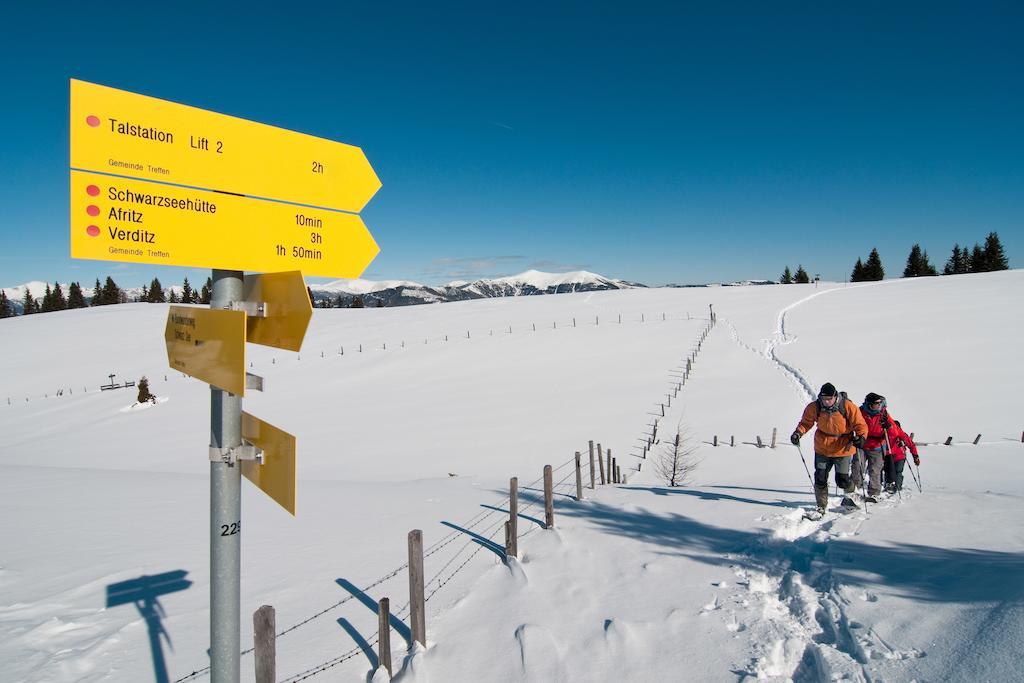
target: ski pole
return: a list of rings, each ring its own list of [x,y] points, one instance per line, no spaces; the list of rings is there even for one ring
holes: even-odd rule
[[[806,460],[802,452],[802,449],[798,443],[796,446],[800,455],[805,471],[812,486],[812,494],[814,487],[814,482],[809,470],[807,466]]]
[[[924,493],[922,487],[917,475],[914,474],[914,470],[912,464],[912,462],[908,462],[908,467],[915,482],[920,492]],[[891,454],[891,445],[889,441],[890,438],[887,429],[883,430],[886,440],[886,445],[888,445]],[[900,497],[901,500],[901,494]]]
[[[864,497],[864,508],[866,514],[868,510],[866,479],[863,465],[866,464],[867,456],[865,452],[862,448],[857,448],[856,451],[860,458],[854,458],[859,460],[858,467],[859,467],[862,481],[862,494]]]

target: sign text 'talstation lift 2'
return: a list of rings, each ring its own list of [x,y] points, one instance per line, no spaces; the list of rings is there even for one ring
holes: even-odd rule
[[[264,272],[300,269],[306,275],[358,278],[380,250],[357,214],[382,185],[360,148],[221,114],[77,80],[71,80],[71,256],[79,258]]]

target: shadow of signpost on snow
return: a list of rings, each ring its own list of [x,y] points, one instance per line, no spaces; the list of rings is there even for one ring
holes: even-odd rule
[[[185,578],[187,570],[176,570],[157,575],[145,575],[130,580],[108,585],[106,589],[106,608],[130,604],[134,604],[147,625],[156,683],[169,683],[165,657],[162,648],[161,635],[167,641],[167,645],[173,649],[170,637],[163,625],[162,620],[166,615],[158,599],[162,596],[188,589],[193,583]]]

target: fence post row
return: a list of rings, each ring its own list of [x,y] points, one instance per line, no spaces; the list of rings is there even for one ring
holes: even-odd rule
[[[554,525],[553,496],[552,467],[549,465],[545,465],[543,470],[544,488],[545,529],[552,529]]]
[[[276,628],[275,609],[271,606],[263,605],[253,613],[255,679],[256,683],[276,683],[276,642],[275,638]]]
[[[576,495],[577,501],[583,501],[583,492],[581,470],[581,454],[577,451],[575,454],[575,465],[576,487]]]
[[[390,607],[389,598],[380,598],[378,609],[378,656],[379,666],[384,667],[390,678],[392,675],[391,643],[390,640]]]
[[[422,530],[414,530],[408,533],[409,596],[411,636],[413,642],[409,645],[414,646],[417,642],[426,648],[423,553]]]

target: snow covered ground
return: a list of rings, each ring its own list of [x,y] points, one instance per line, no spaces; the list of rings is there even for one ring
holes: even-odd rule
[[[629,290],[475,301],[393,309],[316,310],[301,355],[250,345],[251,371],[266,377],[266,392],[245,398],[246,410],[299,436],[298,516],[293,519],[248,483],[243,483],[243,640],[251,642],[251,613],[262,603],[276,606],[279,680],[368,680],[373,674],[377,598],[388,596],[399,620],[391,637],[402,681],[831,680],[1015,680],[1024,629],[1024,457],[1016,389],[1024,378],[1017,347],[1024,329],[1024,271],[1001,273],[844,285]],[[162,337],[167,306],[132,304],[4,320],[0,325],[0,681],[147,681],[208,680],[208,387],[167,369]],[[802,519],[813,498],[799,453],[786,440],[809,394],[830,380],[856,400],[875,390],[922,445],[921,494],[909,475],[903,496],[845,516],[830,511],[820,523]],[[683,420],[700,452],[694,485],[668,490],[638,455],[655,419],[662,439]],[[426,552],[428,649],[407,659],[405,533],[422,528]],[[576,502],[571,459],[592,440],[611,450],[630,478],[626,485],[598,487]],[[509,476],[521,481],[520,560],[504,563],[500,550]],[[710,302],[719,316],[686,383],[661,418],[661,406],[706,324]],[[541,530],[538,479],[545,463],[557,467],[556,529]],[[147,374],[161,403],[133,410],[134,390],[97,391],[111,372],[122,382]],[[776,428],[778,448],[756,447]],[[243,673],[252,680],[252,655],[243,656]]]

